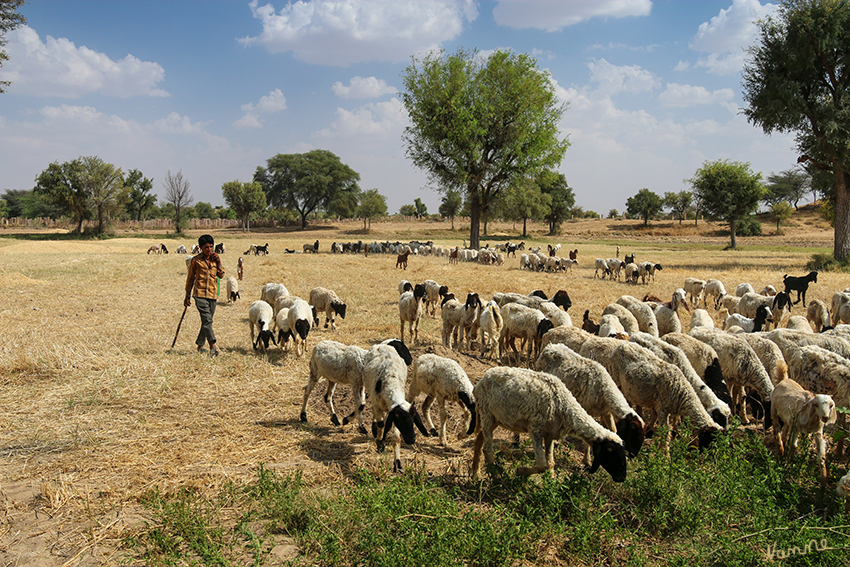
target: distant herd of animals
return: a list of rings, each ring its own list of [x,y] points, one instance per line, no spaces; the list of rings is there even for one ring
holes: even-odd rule
[[[850,407],[850,288],[834,292],[830,306],[817,298],[806,304],[806,293],[819,274],[814,271],[802,276],[783,276],[783,292],[768,284],[758,294],[750,283],[740,283],[730,295],[721,280],[690,277],[669,298],[621,296],[605,307],[597,323],[585,309],[581,327],[574,325],[568,311],[573,304],[566,290],[559,290],[550,298],[540,289],[527,295],[506,290],[485,303],[476,293],[468,293],[464,302],[433,279],[413,284],[403,279],[398,286],[399,336],[366,348],[324,339],[313,347],[300,418],[305,423],[308,398],[320,377],[329,380],[324,398],[334,426],[346,425],[356,418],[361,435],[367,432],[362,416],[367,399],[372,404],[372,434],[381,453],[389,440],[394,450],[393,470],[401,470],[401,441],[413,445],[417,432],[448,446],[446,402],[459,404],[464,414],[461,436],[474,434],[472,473],[477,474],[482,453],[487,463],[494,461],[493,432],[498,427],[532,436],[535,466],[518,469],[519,474],[538,473],[554,467],[553,442],[564,437],[581,440],[589,473],[604,468],[617,483],[626,479],[628,458],[637,456],[648,436],[664,426],[669,434],[659,441],[667,447],[670,433],[686,420],[695,446],[705,450],[736,415],[743,425],[761,419],[766,434],[772,426],[778,453],[795,451],[803,434],[814,439],[821,482],[827,482],[825,425],[846,428],[845,413],[836,414],[836,407]],[[252,348],[265,353],[273,344],[300,357],[307,352],[309,331],[319,326],[320,313],[326,314],[324,328],[334,331],[336,314],[345,319],[347,306],[332,289],[313,287],[307,300],[291,295],[283,283],[268,283],[248,309]],[[410,255],[430,255],[496,264],[526,248],[522,243],[475,250],[436,246],[432,242],[332,243],[331,253],[397,253],[397,268],[404,268]],[[472,380],[456,360],[431,354],[413,358],[404,339],[416,345],[422,315],[436,318],[439,305],[444,347],[501,363]],[[594,278],[653,281],[662,268],[657,262],[636,262],[635,255],[596,260]],[[355,403],[353,412],[341,421],[335,413],[332,396],[338,384],[351,386]],[[540,258],[557,258],[558,247],[549,247],[548,256],[535,249],[522,254],[520,269],[550,270]],[[836,490],[850,502],[850,476],[839,479]],[[433,425],[429,411],[436,400],[440,408],[440,430]],[[228,278],[228,302],[238,300],[236,278]],[[678,313],[693,306],[689,329],[685,330]],[[269,254],[268,244],[250,246],[246,254]],[[319,253],[319,241],[304,245],[302,253]],[[834,444],[836,459],[844,459],[843,439]],[[804,304],[806,315],[789,315],[793,305]],[[155,245],[147,253],[168,253],[164,245]],[[571,250],[566,261],[577,262],[578,250]],[[424,394],[420,414],[415,400]],[[716,323],[712,312],[725,315]],[[225,253],[223,243],[215,251]]]

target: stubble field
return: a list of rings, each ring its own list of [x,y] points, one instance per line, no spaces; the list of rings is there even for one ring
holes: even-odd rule
[[[783,273],[802,275],[811,253],[831,246],[831,233],[816,221],[800,221],[783,236],[739,239],[740,251],[722,251],[727,239],[715,225],[692,230],[678,225],[647,231],[613,229],[605,222],[568,225],[560,237],[542,237],[542,227],[525,242],[535,245],[562,243],[562,254],[577,247],[580,261],[570,274],[522,272],[512,257],[503,266],[449,265],[446,258],[411,257],[407,272],[396,269],[394,255],[329,255],[331,241],[433,239],[438,245],[460,245],[466,234],[433,223],[377,224],[365,235],[357,223],[324,226],[304,232],[216,232],[213,236],[228,247],[222,258],[228,275],[235,275],[237,259],[250,243],[271,245],[269,256],[246,257],[240,302],[228,306],[222,292],[213,325],[223,354],[214,360],[194,352],[199,320],[194,305],[188,309],[175,349],[169,349],[181,313],[186,270],[183,254],[146,255],[149,245],[164,241],[172,252],[180,243],[190,247],[199,233],[183,239],[151,234],[95,241],[7,238],[0,239],[0,394],[0,498],[6,511],[0,520],[0,560],[3,565],[109,565],[127,558],[126,538],[142,529],[151,518],[140,502],[153,489],[167,495],[188,487],[212,497],[227,486],[253,483],[258,465],[287,475],[299,471],[307,486],[332,492],[364,469],[378,479],[391,479],[391,454],[377,454],[372,438],[357,434],[355,426],[332,427],[323,403],[324,380],[315,389],[308,407],[309,423],[298,421],[309,359],[273,348],[265,358],[250,348],[247,310],[265,282],[283,282],[291,293],[306,298],[314,286],[333,288],[349,307],[346,320],[337,320],[337,331],[311,330],[309,346],[325,338],[366,347],[399,334],[397,282],[435,279],[460,297],[473,290],[486,300],[498,291],[568,290],[573,303],[570,313],[579,324],[586,308],[597,321],[604,306],[624,294],[668,297],[688,276],[719,278],[732,290],[740,282],[781,287]],[[452,438],[452,448],[440,448],[435,439],[419,439],[416,446],[402,448],[403,465],[462,483],[468,481],[472,440]],[[617,244],[622,251],[663,265],[655,283],[634,286],[593,278],[593,258],[614,256]],[[474,383],[492,363],[473,350],[463,354],[447,352],[441,346],[439,318],[423,317],[414,353],[435,352],[460,359]],[[807,298],[829,301],[834,291],[850,286],[847,274],[822,273]],[[305,551],[283,536],[265,556],[272,563],[296,560]],[[505,235],[489,242],[521,241],[511,225],[495,225],[490,232]],[[282,254],[319,238],[319,255]],[[338,414],[347,414],[350,397],[346,388],[337,388]],[[559,466],[579,469],[578,453],[559,457]],[[461,429],[455,418],[449,428]]]

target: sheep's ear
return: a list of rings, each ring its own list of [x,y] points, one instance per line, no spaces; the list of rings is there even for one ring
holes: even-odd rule
[[[412,416],[414,424],[420,432],[425,438],[431,436],[425,427],[420,415],[412,403],[409,412]]]
[[[600,465],[600,458],[603,448],[602,443],[598,441],[594,441],[591,445],[593,456],[593,460],[591,465],[586,471],[591,474],[595,473],[598,469]]]
[[[811,422],[814,417],[816,406],[814,397],[812,399],[806,402],[800,412],[798,418],[798,422],[801,426],[805,426]]]
[[[393,411],[389,411],[386,421],[384,425],[383,435],[381,441],[385,441],[387,436],[389,432],[392,428],[394,424],[395,414]]]
[[[477,415],[474,401],[470,406],[470,410],[471,414],[470,420],[469,427],[467,431],[467,435],[471,435],[475,432],[477,419]]]

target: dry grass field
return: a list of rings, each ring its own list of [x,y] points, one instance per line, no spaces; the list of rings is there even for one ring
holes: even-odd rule
[[[273,348],[265,358],[250,348],[247,310],[266,282],[284,282],[291,292],[306,298],[313,286],[333,288],[349,305],[346,320],[337,320],[337,331],[312,330],[309,345],[327,338],[364,347],[399,334],[397,284],[402,279],[418,282],[430,278],[446,285],[459,296],[474,290],[487,300],[495,291],[568,290],[574,304],[569,313],[579,324],[586,308],[597,321],[603,307],[623,294],[668,296],[689,276],[720,278],[732,291],[739,282],[780,287],[783,273],[801,275],[812,252],[831,250],[831,230],[812,213],[796,215],[782,235],[739,239],[740,251],[723,251],[728,239],[718,225],[657,223],[641,230],[634,221],[584,221],[566,224],[561,236],[547,238],[539,225],[525,242],[537,245],[560,242],[565,250],[578,248],[580,264],[564,275],[521,271],[513,257],[502,267],[467,264],[450,266],[445,258],[411,257],[408,271],[396,270],[394,255],[329,255],[330,242],[421,239],[452,246],[461,244],[469,229],[458,221],[455,232],[443,223],[375,223],[367,235],[359,222],[320,225],[305,232],[215,232],[214,237],[228,247],[223,259],[228,275],[235,275],[237,259],[250,243],[270,244],[268,257],[246,257],[241,301],[227,306],[222,291],[214,322],[222,355],[214,360],[194,352],[199,320],[194,305],[188,309],[175,349],[169,349],[182,309],[186,269],[183,255],[146,255],[149,245],[164,241],[171,250],[198,237],[175,239],[162,234],[131,235],[100,241],[53,240],[41,233],[0,238],[0,501],[0,564],[54,566],[115,564],[121,556],[120,541],[145,519],[138,498],[155,486],[166,492],[189,486],[214,494],[225,482],[250,482],[261,462],[271,469],[302,471],[305,482],[318,487],[343,482],[351,469],[365,468],[381,478],[391,474],[391,454],[377,455],[372,439],[358,434],[353,426],[333,428],[322,401],[323,383],[314,390],[308,409],[309,423],[301,424],[298,418],[309,361]],[[433,439],[420,439],[416,446],[402,448],[405,466],[423,464],[436,475],[468,476],[472,440],[456,441],[450,449],[441,449]],[[614,256],[616,246],[642,260],[651,260],[664,266],[655,283],[635,286],[593,279],[593,258]],[[424,316],[415,353],[442,352],[439,320]],[[850,286],[847,274],[822,273],[807,298],[829,301],[834,291]],[[475,382],[492,362],[471,353],[448,353],[462,362]],[[496,224],[482,243],[523,240],[511,224]],[[282,254],[319,238],[319,255]],[[349,397],[346,387],[337,389],[337,412],[347,414]],[[274,552],[284,559],[296,551],[281,547]],[[766,220],[762,228],[769,234],[774,229]]]

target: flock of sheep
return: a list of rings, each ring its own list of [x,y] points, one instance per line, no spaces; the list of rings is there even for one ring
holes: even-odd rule
[[[791,292],[804,303],[808,285],[817,282],[817,273],[783,279],[786,290],[777,292],[770,285],[757,294],[749,284],[741,284],[731,296],[720,280],[688,278],[666,300],[625,295],[605,307],[597,324],[586,310],[581,327],[574,326],[568,311],[572,304],[565,289],[548,298],[542,291],[497,293],[486,303],[473,292],[462,301],[437,281],[399,282],[399,336],[366,349],[325,339],[312,348],[300,419],[306,423],[308,398],[321,377],[329,381],[324,398],[334,426],[357,420],[360,433],[367,434],[362,414],[368,399],[372,408],[371,430],[379,452],[392,442],[394,471],[401,469],[401,443],[414,444],[417,430],[447,446],[448,403],[458,403],[465,415],[461,436],[475,434],[471,473],[478,473],[482,452],[487,463],[494,461],[493,434],[498,427],[531,436],[536,464],[517,472],[528,475],[553,468],[553,442],[568,435],[585,443],[584,461],[592,473],[602,466],[617,483],[626,479],[627,457],[638,455],[647,434],[663,426],[669,434],[659,442],[668,447],[670,432],[687,418],[694,444],[705,449],[736,413],[743,424],[749,423],[748,402],[754,419],[763,419],[765,433],[773,426],[779,453],[797,448],[799,435],[813,434],[823,483],[827,481],[825,425],[836,417],[836,405],[850,408],[850,289],[835,293],[830,308],[818,299],[807,304],[806,317],[790,316],[785,327],[778,326],[792,305]],[[287,349],[291,339],[298,357],[306,352],[309,329],[319,326],[319,315],[325,312],[325,329],[335,330],[335,315],[345,318],[346,306],[333,290],[316,287],[306,300],[291,295],[282,283],[268,283],[248,310],[253,348],[266,350],[271,342]],[[404,340],[416,345],[422,315],[441,318],[443,347],[463,351],[478,342],[481,358],[494,357],[505,366],[492,367],[474,383],[457,361],[430,353],[413,358]],[[663,267],[653,262],[635,263],[633,257],[596,260],[597,276],[617,279],[622,270],[630,281],[652,280]],[[355,410],[341,421],[334,411],[333,394],[338,384],[351,386]],[[844,475],[837,489],[850,503],[850,475]],[[682,328],[679,309],[694,309],[688,331]],[[436,400],[440,409],[439,429],[433,425],[429,411]],[[716,326],[710,308],[728,313]],[[843,457],[843,443],[836,443],[836,455]],[[838,415],[838,427],[845,427],[844,414]],[[424,395],[420,413],[415,400]]]

